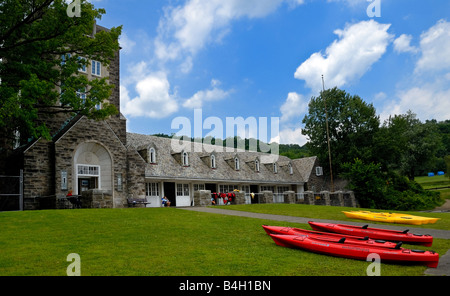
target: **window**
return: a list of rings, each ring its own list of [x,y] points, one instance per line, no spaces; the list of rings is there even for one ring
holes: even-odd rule
[[[261,191],[270,191],[274,192],[274,186],[261,186]]]
[[[278,167],[276,163],[273,163],[273,171],[276,175],[278,172]]]
[[[233,192],[236,188],[236,190],[238,189],[238,185],[219,185],[219,191],[220,193],[224,193]]]
[[[122,191],[123,190],[122,179],[122,174],[120,173],[118,174],[117,175],[117,189],[118,191]]]
[[[81,72],[87,73],[86,72],[86,66],[84,63],[83,66],[82,64],[78,70]],[[78,61],[80,62],[82,62],[80,61],[85,62],[86,59],[81,57],[78,57]]]
[[[146,186],[146,196],[154,196],[158,197],[159,195],[159,183],[147,183]]]
[[[210,160],[211,158],[211,168],[215,169],[216,167],[216,160],[215,155],[211,155]]]
[[[101,76],[101,63],[97,61],[94,61],[93,59],[92,64],[92,74],[97,76]]]
[[[255,160],[255,170],[256,172],[260,172],[260,165],[259,160]]]
[[[189,184],[177,184],[177,188],[176,192],[177,196],[188,196],[190,195]]]
[[[194,191],[205,190],[205,184],[193,184]]]
[[[156,162],[156,152],[154,148],[150,148],[149,151],[149,162],[153,164],[157,163]]]
[[[293,167],[291,163],[290,162],[288,166],[289,170],[289,172],[292,176],[293,172]]]
[[[80,89],[76,92],[77,97],[81,99],[82,99],[83,103],[84,104],[86,100],[86,89],[84,88]]]
[[[238,156],[237,158],[236,156],[234,160],[235,162],[235,170],[239,170],[240,168],[240,164]]]
[[[78,175],[89,176],[99,176],[100,174],[100,168],[99,166],[83,165],[78,165],[77,168],[77,173]]]
[[[277,193],[281,194],[287,191],[291,191],[290,190],[289,186],[278,186],[277,189]]]
[[[316,176],[322,176],[323,174],[323,168],[321,167],[316,167]]]
[[[189,156],[187,152],[183,152],[182,154],[182,158],[183,166],[189,166]]]
[[[63,54],[61,57],[61,66],[65,65],[67,60],[70,59],[71,55],[72,54]]]

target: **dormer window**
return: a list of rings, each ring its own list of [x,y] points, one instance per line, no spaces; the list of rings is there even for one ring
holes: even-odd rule
[[[215,155],[211,155],[210,159],[211,161],[211,168],[214,169],[216,168],[216,160]]]
[[[237,158],[236,156],[234,160],[235,164],[235,170],[240,170],[240,164],[238,156]]]
[[[260,172],[260,165],[259,160],[255,160],[255,170],[256,172]]]
[[[273,163],[273,171],[276,175],[278,172],[278,167],[276,163]]]
[[[189,156],[187,152],[183,152],[182,155],[182,160],[183,166],[189,166]]]
[[[289,172],[292,176],[293,174],[293,167],[291,163],[290,162],[288,166],[289,170]]]
[[[149,151],[149,161],[151,164],[155,164],[156,162],[156,150],[154,148],[150,148]]]

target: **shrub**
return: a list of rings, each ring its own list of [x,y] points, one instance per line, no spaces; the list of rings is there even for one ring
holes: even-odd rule
[[[365,164],[359,159],[355,159],[353,163],[345,163],[343,166],[344,172],[341,176],[349,180],[348,189],[353,190],[361,206],[365,208],[372,208],[392,210],[424,210],[431,209],[442,204],[443,201],[438,192],[424,190],[420,184],[396,173],[392,171],[385,173],[381,171],[380,165],[373,163]]]

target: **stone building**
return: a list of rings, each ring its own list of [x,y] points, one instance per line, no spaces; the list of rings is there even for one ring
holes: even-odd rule
[[[126,133],[126,120],[120,112],[120,53],[118,53],[108,67],[96,61],[91,61],[90,66],[80,70],[79,75],[86,75],[90,78],[97,77],[109,77],[109,82],[115,86],[109,101],[119,110],[119,114],[102,121],[94,121],[80,115],[70,116],[66,114],[44,118],[51,131],[52,139],[33,139],[27,144],[16,149],[14,155],[8,161],[9,172],[23,170],[23,193],[25,210],[62,207],[58,201],[67,201],[66,196],[70,193],[77,196],[82,196],[83,207],[119,208],[128,206],[128,199],[146,198],[148,207],[161,207],[161,197],[166,196],[171,200],[173,206],[195,206],[194,196],[196,192],[226,193],[238,190],[245,195],[246,203],[260,202],[262,197],[259,193],[272,191],[274,200],[282,197],[287,192],[295,195],[303,192],[308,181],[312,180],[311,186],[316,188],[321,181],[319,174],[310,173],[319,169],[315,158],[299,160],[291,160],[287,157],[239,150],[223,151],[223,147],[174,140],[160,137]],[[96,30],[108,30],[100,26],[96,26]]]

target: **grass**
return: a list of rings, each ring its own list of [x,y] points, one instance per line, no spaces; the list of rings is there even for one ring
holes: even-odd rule
[[[242,205],[220,206],[219,207],[226,209],[259,213],[281,215],[298,217],[326,219],[335,220],[360,222],[364,220],[362,220],[347,218],[341,211],[354,211],[356,208],[346,207],[321,206],[298,204],[253,204],[251,205]],[[413,227],[439,229],[446,230],[450,230],[450,215],[446,213],[412,212],[413,211],[394,211],[397,213],[404,213],[428,217],[440,218],[437,223],[417,226],[409,225],[404,227],[410,228]],[[356,210],[380,211],[387,212],[384,210],[379,210],[359,208]],[[383,224],[387,225],[392,224],[388,223],[370,221],[371,224]]]
[[[442,176],[436,176],[430,177],[426,176],[418,177],[415,178],[415,181],[422,185],[423,188],[426,189],[443,187],[447,187],[450,186],[450,178],[440,175]],[[441,189],[437,190],[441,193],[441,197],[445,199],[450,199],[450,188],[445,188],[447,189]]]
[[[297,226],[310,229],[307,225],[248,218],[194,212],[171,208],[149,209],[94,209],[49,211],[11,212],[0,213],[0,224],[2,228],[0,239],[0,276],[7,276],[65,276],[69,263],[65,260],[70,253],[78,253],[81,258],[81,275],[86,276],[118,275],[123,276],[297,276],[305,275],[364,276],[369,263],[367,262],[321,255],[303,251],[279,247],[263,231],[261,224]],[[423,275],[426,267],[389,264],[382,264],[381,275],[390,276],[394,275],[405,276]],[[436,239],[432,249],[443,255],[450,247],[450,240]],[[309,208],[311,213],[316,212],[318,216],[322,215],[322,207]]]

